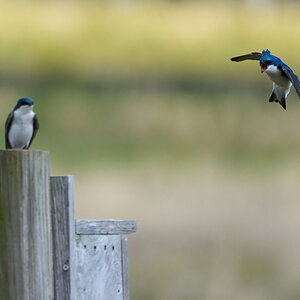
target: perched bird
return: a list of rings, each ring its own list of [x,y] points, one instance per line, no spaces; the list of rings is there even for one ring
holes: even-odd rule
[[[18,100],[18,101],[13,111],[9,114],[5,124],[5,137],[6,149],[28,149],[37,133],[39,126],[38,120],[36,115],[33,111],[33,100],[29,98],[22,98]]]
[[[300,83],[298,78],[288,66],[279,58],[272,55],[268,49],[261,52],[253,52],[249,54],[244,55],[231,58],[231,62],[232,61],[238,62],[246,60],[260,60],[261,73],[265,72],[268,76],[273,82],[273,88],[272,93],[270,97],[269,102],[278,102],[286,110],[286,98],[290,91],[291,85],[293,85],[299,97],[300,97]]]

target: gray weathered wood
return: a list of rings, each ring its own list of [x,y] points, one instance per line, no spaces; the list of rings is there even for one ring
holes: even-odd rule
[[[137,222],[134,220],[76,220],[76,286],[77,300],[89,299],[94,300],[130,300],[129,287],[128,258],[128,239],[125,234],[133,233],[137,231]]]
[[[121,235],[76,235],[76,269],[75,273],[76,291],[76,300],[124,300],[123,296],[122,259],[122,250]]]
[[[128,237],[122,234],[121,239],[122,259],[122,275],[123,283],[122,281],[123,287],[123,300],[128,300],[130,299],[129,282],[129,278],[128,259]]]
[[[70,300],[75,299],[75,295],[73,295],[73,288],[74,284],[72,284],[75,270],[74,266],[75,248],[75,231],[74,208],[74,181],[73,176],[50,176],[51,213],[53,231],[54,259],[54,286],[55,300]]]
[[[74,220],[74,184],[72,176],[56,176],[50,178],[49,163],[49,153],[41,151],[0,150],[0,299],[11,300],[86,300],[129,300],[128,251],[128,242],[126,234],[137,232],[137,223],[133,220]]]
[[[0,299],[11,300],[30,300],[37,299],[50,300],[54,299],[53,268],[53,255],[51,229],[49,178],[49,156],[48,152],[27,150],[1,150],[0,153]]]
[[[134,220],[116,220],[110,219],[112,220],[76,220],[76,234],[97,235],[115,235],[128,234],[133,233],[137,231],[137,222]]]

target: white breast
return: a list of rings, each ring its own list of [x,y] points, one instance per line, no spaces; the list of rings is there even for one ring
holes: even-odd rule
[[[286,98],[288,95],[290,91],[290,89],[291,83],[290,86],[287,88],[283,87],[278,85],[274,83],[273,84],[273,91],[279,100],[283,98]]]
[[[277,68],[277,67],[273,65],[269,65],[266,71],[265,71],[270,79],[277,85],[285,88],[289,88],[291,86],[291,82],[290,81],[287,77],[283,76],[282,75],[282,71]]]
[[[32,107],[25,106],[24,108],[22,107],[16,111],[15,110],[14,115],[12,123],[8,134],[8,138],[12,148],[16,148],[21,149],[28,145],[31,139],[33,132],[33,124],[34,112],[32,111]]]

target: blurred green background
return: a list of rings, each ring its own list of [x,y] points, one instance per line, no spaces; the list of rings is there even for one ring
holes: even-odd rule
[[[35,109],[40,121],[40,130],[32,148],[50,150],[52,174],[74,174],[76,185],[76,217],[81,218],[130,218],[139,220],[139,231],[129,238],[131,296],[133,300],[219,300],[249,299],[300,300],[299,278],[300,244],[299,192],[300,168],[300,103],[293,89],[287,100],[287,112],[277,104],[268,102],[272,86],[266,75],[260,74],[258,63],[253,61],[237,64],[229,61],[230,57],[267,48],[284,60],[296,73],[300,74],[300,34],[299,4],[295,1],[247,1],[109,1],[105,2],[85,1],[0,2],[0,66],[1,132],[8,114],[20,97],[32,97],[35,101]],[[0,145],[4,148],[4,137]]]

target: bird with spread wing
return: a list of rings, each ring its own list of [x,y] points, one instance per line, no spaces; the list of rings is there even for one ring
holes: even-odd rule
[[[244,55],[231,58],[231,61],[238,62],[246,60],[258,60],[260,63],[261,73],[265,72],[268,76],[273,82],[273,88],[272,93],[270,97],[269,102],[276,102],[280,104],[286,110],[286,98],[290,91],[291,86],[293,85],[300,99],[300,82],[298,78],[294,73],[291,68],[284,63],[281,59],[271,54],[268,49],[261,52],[254,52]]]

